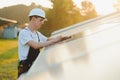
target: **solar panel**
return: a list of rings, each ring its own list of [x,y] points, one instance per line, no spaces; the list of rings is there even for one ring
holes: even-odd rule
[[[116,13],[116,14],[101,18],[97,20],[93,20],[85,23],[83,25],[79,24],[71,26],[73,28],[69,28],[61,30],[54,32],[55,33],[51,36],[54,37],[60,35],[68,35],[72,36],[70,39],[63,41],[51,46],[44,48],[41,53],[38,57],[29,71],[29,72],[21,76],[21,80],[120,80],[120,35],[120,29],[119,24],[120,26],[119,20],[120,22],[120,17],[119,13]]]

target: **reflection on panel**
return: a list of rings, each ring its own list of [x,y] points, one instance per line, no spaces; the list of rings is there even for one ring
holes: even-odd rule
[[[68,30],[69,31],[59,33],[59,35],[61,34],[68,33],[65,35],[69,35],[73,36],[69,39],[56,44],[45,48],[43,50],[36,60],[31,68],[28,73],[25,74],[20,77],[21,79],[19,80],[120,80],[120,35],[120,26],[119,20],[120,22],[120,16],[114,18],[112,18],[104,21],[105,23],[95,25],[90,23],[86,24],[85,28],[78,26],[77,30],[75,28]],[[114,19],[113,23],[112,21],[111,23],[112,19]],[[54,36],[58,35],[57,33],[56,35],[52,35]],[[73,32],[75,34],[72,34],[72,32]],[[75,32],[72,31],[77,31]]]

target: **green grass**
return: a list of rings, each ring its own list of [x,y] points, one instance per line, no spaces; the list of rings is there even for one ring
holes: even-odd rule
[[[18,39],[14,40],[16,39],[11,40],[13,39],[0,39],[0,80],[16,80],[17,76],[17,67],[18,53],[18,48],[17,45],[18,47],[17,40]]]

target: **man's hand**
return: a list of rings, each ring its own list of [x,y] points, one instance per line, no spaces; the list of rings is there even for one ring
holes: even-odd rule
[[[71,36],[60,36],[56,37],[56,42],[58,42],[71,38]]]
[[[71,36],[65,36],[63,37],[62,37],[61,41],[71,38]]]
[[[49,42],[51,43],[47,46],[52,45],[54,44],[65,40],[71,38],[71,36],[58,36],[54,38],[48,38],[47,42]]]

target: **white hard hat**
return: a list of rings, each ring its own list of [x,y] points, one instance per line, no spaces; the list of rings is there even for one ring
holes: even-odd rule
[[[43,9],[35,8],[30,11],[29,16],[34,16],[34,15],[42,17],[46,19],[45,14],[46,13],[42,10]]]

